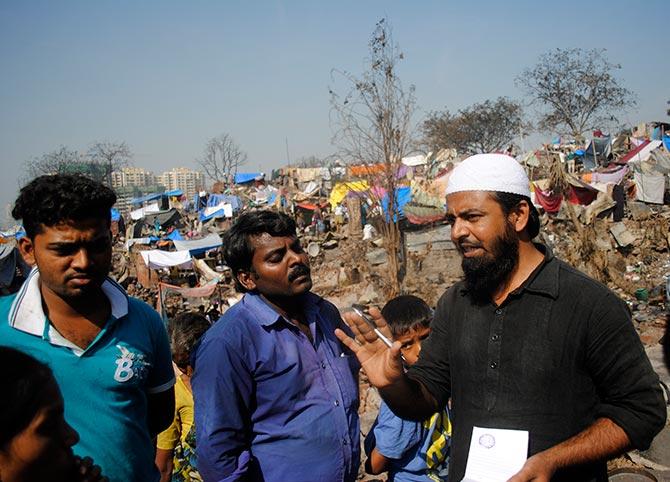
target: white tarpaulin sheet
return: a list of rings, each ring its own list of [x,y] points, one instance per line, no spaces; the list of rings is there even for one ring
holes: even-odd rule
[[[192,266],[192,259],[189,251],[177,251],[171,252],[159,250],[146,250],[140,252],[141,255],[146,265],[151,269],[158,269],[172,267],[188,268]]]
[[[139,244],[146,245],[151,244],[151,238],[147,237],[142,237],[144,238],[131,238],[127,240],[126,239],[125,246],[126,250],[128,250],[135,244]]]
[[[208,250],[222,245],[222,240],[218,234],[211,234],[204,238],[192,240],[174,240],[173,242],[175,247],[178,251],[177,252],[183,251]]]
[[[224,216],[228,218],[232,218],[233,214],[233,208],[231,204],[223,202],[215,206],[206,207],[203,212],[203,218],[207,218],[211,215],[219,211],[223,211]]]
[[[152,203],[142,208],[135,210],[130,213],[132,220],[138,220],[143,218],[146,214],[153,213],[161,211],[157,203]]]
[[[634,172],[634,180],[636,187],[636,196],[637,200],[649,203],[663,204],[663,200],[665,188],[665,176],[656,174],[646,174],[638,172]]]
[[[413,167],[426,164],[426,156],[419,154],[421,155],[410,156],[402,158],[401,162],[405,165],[411,167]]]

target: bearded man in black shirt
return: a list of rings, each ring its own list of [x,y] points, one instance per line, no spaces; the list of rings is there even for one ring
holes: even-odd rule
[[[356,354],[370,380],[394,412],[405,419],[423,420],[452,400],[453,430],[449,480],[461,481],[465,474],[473,427],[528,431],[528,460],[509,481],[607,481],[606,460],[631,448],[645,449],[665,424],[666,409],[659,383],[633,327],[627,306],[609,289],[554,257],[550,249],[532,241],[539,232],[539,216],[531,202],[528,178],[516,159],[500,154],[482,154],[466,159],[452,171],[447,189],[448,218],[452,228],[452,238],[462,256],[464,279],[450,288],[439,300],[430,336],[425,342],[417,363],[406,372],[402,367],[399,342],[388,349],[359,317],[352,314],[344,315],[355,333],[355,340],[338,331],[338,337]],[[383,319],[375,309],[370,311],[382,333],[391,336]]]

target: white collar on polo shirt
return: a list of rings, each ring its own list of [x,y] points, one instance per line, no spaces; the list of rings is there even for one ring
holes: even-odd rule
[[[10,326],[32,335],[43,336],[45,328],[45,314],[42,307],[42,298],[39,285],[39,270],[35,267],[31,272],[18,292],[9,312],[8,321]],[[101,287],[111,304],[111,311],[114,318],[118,319],[128,314],[128,297],[123,288],[108,276]]]

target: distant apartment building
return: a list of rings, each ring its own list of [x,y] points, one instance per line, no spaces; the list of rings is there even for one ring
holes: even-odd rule
[[[169,171],[167,171],[157,176],[158,183],[164,186],[168,190],[179,189],[183,191],[185,196],[190,200],[196,193],[205,189],[205,180],[204,173],[181,167],[183,168],[175,168]]]
[[[150,171],[143,168],[135,167],[125,167],[118,171],[114,171],[112,174],[112,187],[116,189],[128,187],[132,187],[145,188],[156,184],[156,176]]]

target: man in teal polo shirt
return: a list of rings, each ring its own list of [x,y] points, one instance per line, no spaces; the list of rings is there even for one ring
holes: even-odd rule
[[[151,482],[159,480],[159,474],[154,464],[153,437],[170,425],[174,412],[174,375],[166,332],[161,319],[153,309],[141,301],[128,297],[124,290],[108,276],[111,265],[110,209],[117,198],[109,188],[82,176],[66,175],[39,176],[22,189],[12,212],[14,218],[22,220],[27,235],[18,242],[21,254],[34,268],[19,292],[11,296],[0,298],[0,344],[14,347],[37,357],[51,367],[63,393],[66,420],[79,432],[80,441],[73,449],[78,456],[91,456],[111,482]]]

